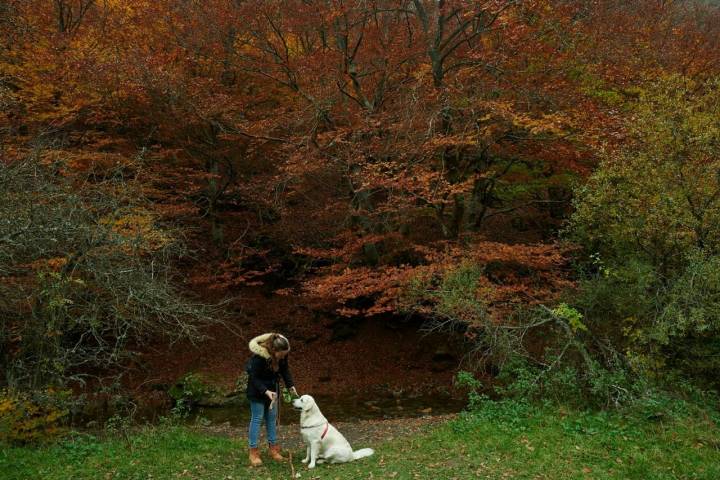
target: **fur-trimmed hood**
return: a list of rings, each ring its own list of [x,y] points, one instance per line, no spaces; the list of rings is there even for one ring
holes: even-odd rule
[[[260,335],[252,339],[249,343],[249,348],[251,352],[260,356],[266,359],[270,359],[270,354],[265,347],[264,348],[261,344],[270,338],[273,334],[272,332]],[[285,337],[279,334],[278,335],[288,341]],[[288,343],[289,346],[289,340]]]

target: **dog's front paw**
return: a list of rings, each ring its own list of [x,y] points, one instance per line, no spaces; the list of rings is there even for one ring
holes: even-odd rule
[[[312,469],[315,468],[315,463],[312,463],[308,464],[308,469]]]
[[[309,459],[307,458],[305,458],[300,461],[305,464],[306,463],[308,463]]]

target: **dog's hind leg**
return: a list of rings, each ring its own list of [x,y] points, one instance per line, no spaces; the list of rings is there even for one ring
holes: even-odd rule
[[[335,464],[340,463],[344,463],[348,462],[352,460],[352,450],[346,448],[336,447],[330,447],[324,454],[325,459],[330,463]]]

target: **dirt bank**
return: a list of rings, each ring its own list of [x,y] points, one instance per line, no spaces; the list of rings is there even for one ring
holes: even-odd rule
[[[170,384],[188,372],[199,372],[219,383],[229,386],[233,385],[243,370],[249,355],[247,343],[254,335],[269,331],[278,331],[288,335],[292,347],[290,364],[298,389],[303,392],[346,393],[370,388],[409,392],[451,387],[452,379],[460,357],[453,354],[453,349],[444,335],[425,335],[419,332],[417,324],[385,319],[365,319],[349,321],[311,309],[301,297],[289,297],[269,294],[261,289],[247,289],[237,301],[234,313],[230,315],[229,322],[234,333],[224,328],[215,328],[207,333],[211,338],[197,345],[182,343],[170,346],[160,344],[147,351],[128,379],[128,385],[135,390],[146,390],[158,385]]]

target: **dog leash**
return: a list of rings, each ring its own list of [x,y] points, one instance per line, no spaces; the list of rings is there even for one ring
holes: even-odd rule
[[[281,394],[280,391],[280,384],[279,380],[276,379],[276,390],[277,394],[276,395],[275,402],[277,403],[276,422],[276,429],[279,427],[280,423],[280,405],[282,402],[280,398],[279,398]]]

